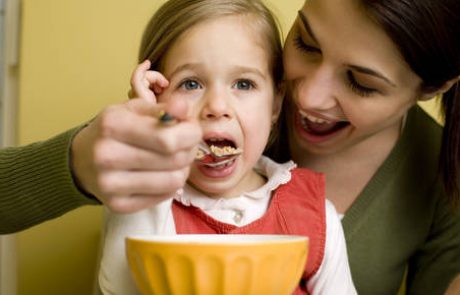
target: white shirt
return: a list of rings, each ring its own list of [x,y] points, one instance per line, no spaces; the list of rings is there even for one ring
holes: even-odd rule
[[[106,211],[106,225],[103,250],[99,273],[99,285],[103,294],[118,294],[122,295],[139,294],[130,273],[125,254],[125,239],[126,235],[147,234],[176,234],[170,198],[154,207],[131,214],[117,214]],[[258,162],[256,170],[268,178],[267,183],[255,191],[245,193],[238,197],[229,199],[215,199],[206,197],[188,185],[174,198],[185,205],[193,205],[200,208],[207,214],[219,221],[238,226],[244,226],[262,217],[268,208],[272,191],[282,184],[289,182],[291,177],[291,171],[296,165],[292,162],[279,164],[263,156]],[[326,199],[326,234],[325,253],[320,269],[307,281],[307,291],[313,295],[340,295],[357,294],[353,284],[349,267],[343,230],[337,212],[331,202]]]

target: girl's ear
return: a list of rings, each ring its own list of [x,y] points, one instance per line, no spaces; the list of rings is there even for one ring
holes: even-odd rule
[[[438,96],[443,94],[449,90],[452,86],[460,81],[460,76],[458,76],[446,82],[439,88],[434,91],[432,91],[422,94],[421,98],[419,100],[423,101],[430,100],[430,99]]]
[[[274,125],[277,121],[280,114],[286,90],[285,82],[284,81],[275,87],[275,89],[274,98],[272,112],[272,122]]]

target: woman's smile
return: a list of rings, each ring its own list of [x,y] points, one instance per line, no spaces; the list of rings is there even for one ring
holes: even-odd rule
[[[295,119],[295,123],[296,129],[300,137],[307,141],[311,143],[322,143],[334,138],[338,135],[351,124],[347,121],[332,120],[328,120],[314,116],[315,115],[307,114],[302,111],[298,111]]]
[[[329,135],[349,125],[349,122],[345,120],[327,119],[323,117],[319,117],[312,114],[307,113],[299,109],[299,117],[300,123],[302,127],[305,131],[314,134],[312,135],[323,136]]]

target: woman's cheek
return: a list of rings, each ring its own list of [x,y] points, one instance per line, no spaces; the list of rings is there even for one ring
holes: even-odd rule
[[[302,60],[299,59],[298,54],[291,43],[292,43],[292,40],[286,40],[287,43],[284,49],[283,56],[284,69],[285,73],[286,80],[293,80],[300,76],[302,71],[300,70],[301,68]]]

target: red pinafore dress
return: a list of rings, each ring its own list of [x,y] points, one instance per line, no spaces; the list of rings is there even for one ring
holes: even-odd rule
[[[290,182],[280,185],[273,195],[267,211],[262,217],[246,225],[241,227],[221,222],[209,216],[200,209],[193,206],[186,206],[175,200],[172,206],[172,210],[177,234],[280,234],[301,235],[309,237],[309,248],[308,257],[302,279],[293,294],[308,294],[305,282],[316,273],[322,262],[324,254],[326,235],[325,208],[325,188],[323,175],[303,168],[296,168],[291,171],[292,175]]]

